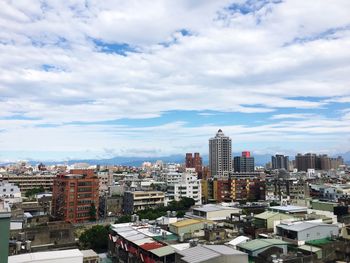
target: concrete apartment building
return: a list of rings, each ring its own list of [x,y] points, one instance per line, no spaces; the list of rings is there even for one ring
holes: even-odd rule
[[[271,161],[272,167],[273,170],[278,169],[284,169],[288,171],[289,169],[289,158],[290,157],[278,154],[276,155],[271,157]]]
[[[198,205],[202,204],[202,199],[201,180],[199,179],[198,178],[194,168],[187,168],[185,173],[182,173],[181,176],[177,182],[168,184],[167,187],[167,197],[169,198],[169,202],[173,200],[178,201],[183,197],[193,198],[195,200],[195,204]]]
[[[129,214],[131,214],[137,211],[149,208],[154,208],[165,205],[164,204],[164,200],[165,196],[164,192],[158,191],[126,191],[125,193],[124,191],[123,207],[124,213]]]
[[[9,183],[5,181],[2,182],[0,182],[0,199],[4,199],[2,200],[6,201],[4,202],[9,204],[18,203],[22,201],[21,194],[21,192],[18,186],[13,184],[14,183]]]
[[[209,139],[209,170],[212,177],[217,177],[219,178],[224,176],[228,176],[232,170],[232,141],[230,137],[224,135],[224,134],[220,128],[214,137]]]
[[[23,175],[6,174],[1,177],[0,176],[0,180],[17,185],[21,191],[23,193],[24,193],[28,190],[29,190],[36,188],[40,188],[41,186],[47,191],[52,191],[53,181],[55,177],[56,179],[56,175],[49,174]]]
[[[109,193],[109,188],[114,185],[113,174],[111,171],[100,171],[96,173],[99,181],[99,192],[100,196],[102,196]]]
[[[249,151],[244,151],[241,156],[238,156],[234,157],[233,166],[234,164],[234,172],[242,173],[253,172],[255,168],[254,157],[252,157]]]
[[[339,157],[335,158],[331,158],[327,155],[323,154],[324,155],[317,155],[312,153],[308,153],[303,155],[299,153],[295,156],[295,160],[296,168],[300,171],[307,171],[308,169],[323,170],[337,169],[338,167],[344,163],[343,158],[339,156]]]
[[[70,171],[70,174],[63,175],[59,176],[54,180],[52,198],[52,215],[58,219],[75,223],[90,220],[91,218],[90,210],[94,205],[97,212],[98,211],[99,201],[99,182],[98,178],[95,174],[94,170],[88,169],[76,169]],[[96,219],[98,218],[98,214],[96,211]]]

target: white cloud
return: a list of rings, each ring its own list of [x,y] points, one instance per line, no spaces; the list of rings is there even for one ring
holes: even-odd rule
[[[290,124],[283,122],[284,118],[303,120],[306,115],[290,114],[285,115],[278,113],[278,109],[316,109],[327,108],[332,103],[348,103],[350,77],[348,73],[350,68],[349,0],[308,1],[290,0],[275,5],[271,2],[260,9],[246,14],[227,9],[231,1],[152,1],[147,4],[141,1],[54,1],[2,1],[0,8],[0,117],[6,119],[1,126],[8,132],[0,134],[0,147],[9,149],[14,148],[33,149],[33,144],[15,138],[32,138],[28,135],[40,134],[52,148],[63,150],[61,142],[80,132],[68,148],[80,147],[88,142],[92,151],[108,146],[107,139],[95,139],[105,135],[105,127],[91,130],[95,140],[90,135],[91,127],[71,126],[37,127],[37,125],[104,121],[125,118],[150,118],[161,116],[165,111],[184,110],[253,113],[273,113],[272,119],[282,120],[281,127],[257,127],[267,133],[260,134],[252,127],[257,139],[239,135],[241,139],[265,140],[268,136],[294,140],[301,131],[307,134],[330,134],[331,140],[335,142],[334,134],[348,130],[347,126],[322,118],[317,125],[309,125],[301,121]],[[138,51],[124,56],[114,53],[102,53],[91,39],[98,39],[109,44],[126,43]],[[142,141],[137,144],[152,148],[155,141],[147,138],[148,133],[143,130]],[[167,144],[156,146],[170,152],[181,147],[179,140],[176,145]],[[7,120],[16,114],[36,120]],[[184,28],[192,34],[185,36],[178,32]],[[199,127],[196,131],[200,137],[200,130],[211,127]],[[243,131],[249,133],[251,127],[245,127]],[[242,5],[246,1],[233,1]],[[26,126],[26,133],[19,129]],[[311,136],[301,138],[315,140]],[[166,47],[159,43],[170,43]],[[107,136],[111,141],[116,138]],[[121,142],[124,148],[129,146]]]

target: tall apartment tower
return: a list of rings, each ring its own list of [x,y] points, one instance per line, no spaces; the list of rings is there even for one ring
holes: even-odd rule
[[[185,160],[186,168],[195,168],[195,170],[197,173],[199,178],[203,177],[202,176],[202,158],[199,153],[194,153],[194,155],[191,154],[193,153],[186,153],[186,158]]]
[[[69,174],[61,175],[54,179],[53,185],[52,206],[52,214],[58,219],[74,223],[86,221],[94,219],[98,219],[99,193],[99,180],[95,173],[95,171],[90,169],[72,169]],[[91,210],[95,210],[95,213],[92,213]]]
[[[230,172],[232,172],[232,142],[230,137],[225,136],[221,129],[219,129],[215,137],[209,139],[209,167],[210,173],[212,177],[218,177],[229,176]]]
[[[289,169],[289,157],[287,156],[276,154],[276,155],[271,157],[272,168],[273,170],[278,169],[284,169],[288,171]]]
[[[243,153],[242,151],[242,156],[238,156],[234,157],[234,172],[244,173],[253,172],[254,172],[255,168],[254,157],[252,157],[249,151],[244,151]]]
[[[316,162],[317,157],[316,154],[308,153],[304,155],[303,155],[299,153],[295,157],[296,169],[297,167],[298,171],[306,171],[309,169],[317,169],[317,160]]]

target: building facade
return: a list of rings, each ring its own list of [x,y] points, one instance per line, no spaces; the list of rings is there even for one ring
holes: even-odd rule
[[[290,157],[278,154],[276,155],[271,157],[271,161],[272,167],[273,170],[278,169],[284,169],[288,171],[289,169],[289,158]]]
[[[71,170],[69,174],[59,176],[54,180],[52,198],[52,212],[54,217],[61,220],[74,223],[96,219],[98,218],[99,194],[99,182],[98,178],[95,174],[94,170],[84,169],[79,169],[75,170]]]
[[[165,196],[164,192],[158,191],[126,191],[125,193],[124,191],[123,207],[124,213],[129,214],[131,214],[140,210],[151,208],[155,208],[164,205],[164,200]]]
[[[186,168],[195,168],[195,170],[197,173],[199,178],[203,177],[202,176],[202,158],[199,153],[194,153],[194,155],[191,154],[193,153],[186,153],[186,155],[185,164]]]
[[[249,151],[244,151],[241,156],[238,156],[234,157],[234,172],[244,173],[247,172],[254,172],[254,165],[255,167],[254,161],[254,157],[251,156]]]
[[[56,176],[57,175],[43,175],[39,174],[35,175],[8,175],[4,174],[2,178],[2,181],[7,181],[8,183],[12,183],[18,186],[20,190],[24,193],[29,190],[36,188],[40,188],[41,186],[47,191],[52,191],[53,181]]]
[[[225,136],[221,129],[219,129],[215,137],[209,139],[209,167],[210,173],[212,177],[219,177],[228,176],[232,170],[232,142],[231,137]]]
[[[182,179],[177,182],[170,184],[167,185],[167,195],[171,202],[172,200],[179,201],[182,197],[186,197],[191,198],[195,200],[195,204],[198,205],[202,204],[202,200],[201,195],[202,197],[201,184],[201,180],[197,178],[197,174],[194,170],[194,168],[188,168],[190,169],[186,169],[186,172],[181,174],[181,178]]]

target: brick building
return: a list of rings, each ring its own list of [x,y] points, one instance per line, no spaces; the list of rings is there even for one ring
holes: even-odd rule
[[[69,174],[61,175],[54,179],[53,185],[52,208],[52,213],[55,218],[69,222],[73,222],[73,223],[91,220],[94,214],[96,219],[98,218],[99,194],[99,181],[94,171],[90,169],[76,169],[72,170],[71,169]]]
[[[185,162],[186,168],[195,168],[195,170],[197,173],[199,178],[202,178],[202,158],[199,153],[194,153],[194,155],[191,154],[193,153],[186,153],[186,157]]]

